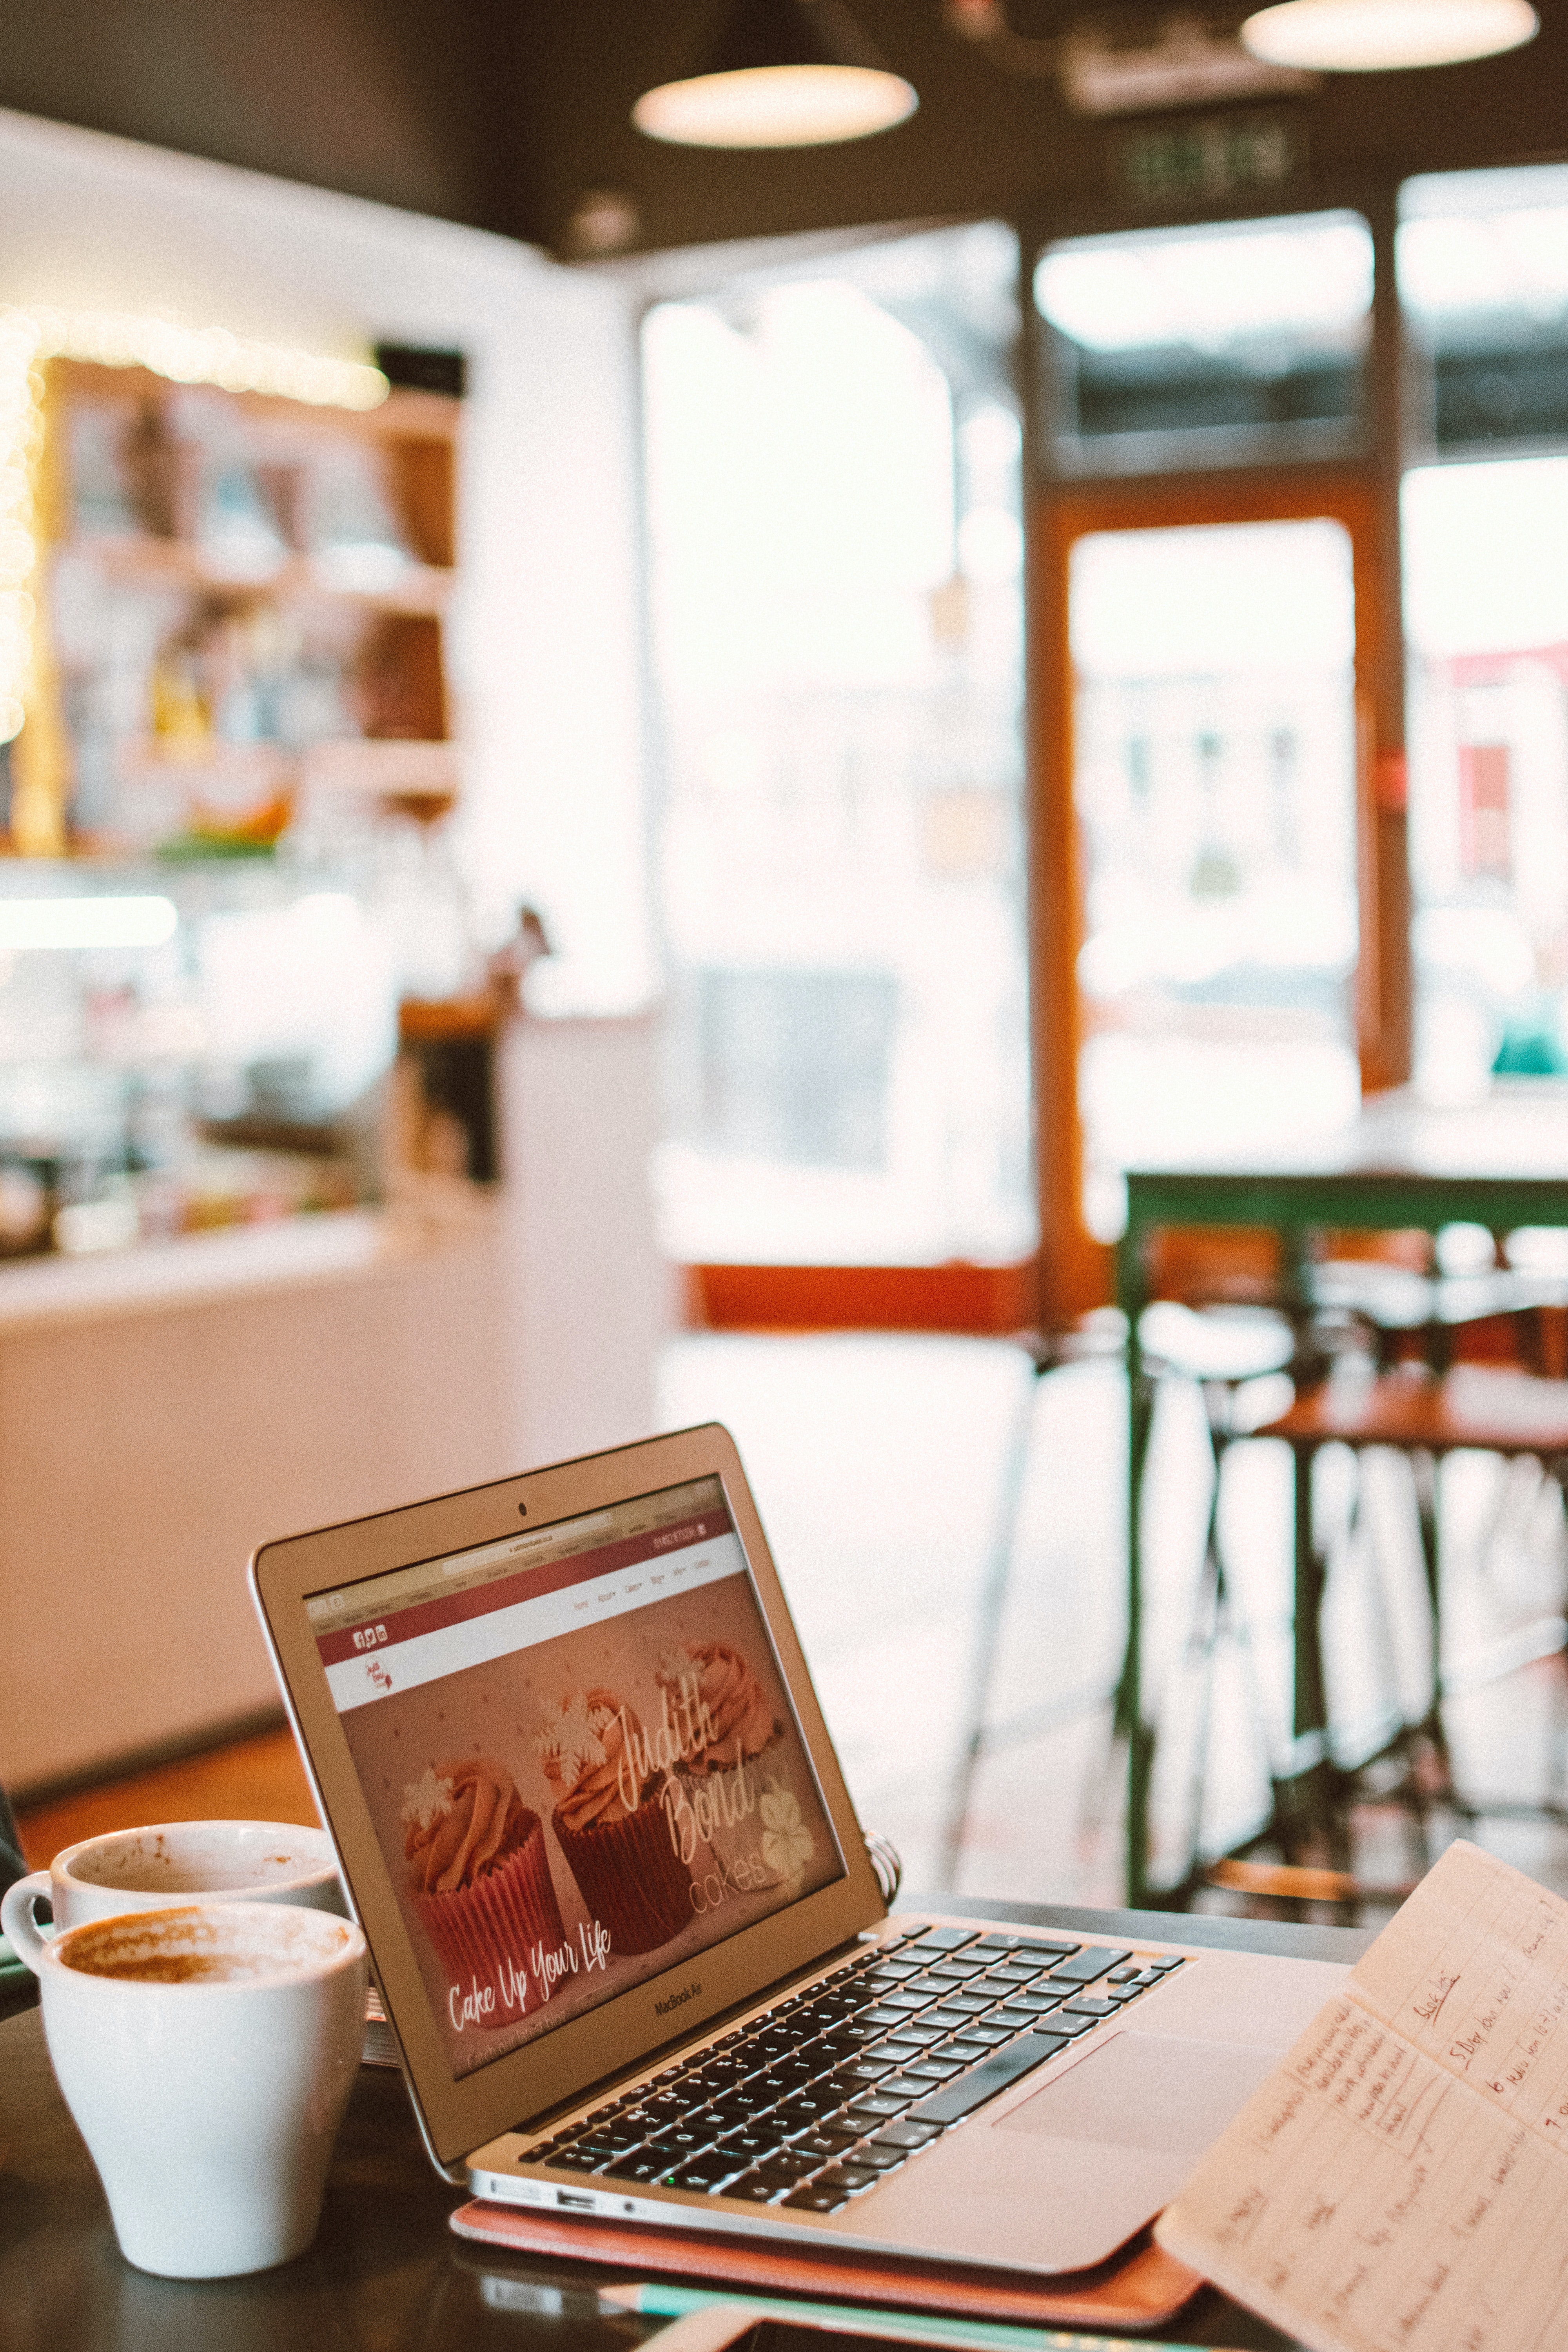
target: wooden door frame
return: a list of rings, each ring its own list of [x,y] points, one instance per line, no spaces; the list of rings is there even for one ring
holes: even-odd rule
[[[1036,1259],[990,1264],[958,1260],[922,1265],[876,1265],[700,1264],[686,1266],[685,1319],[689,1327],[784,1331],[859,1329],[940,1332],[996,1337],[1014,1335],[1037,1323]]]
[[[1397,603],[1397,524],[1375,467],[1222,473],[1093,484],[1048,484],[1037,490],[1030,532],[1032,809],[1030,862],[1033,1021],[1040,1206],[1042,1319],[1061,1325],[1111,1297],[1111,1250],[1090,1236],[1083,1220],[1083,1137],[1078,1083],[1082,1026],[1076,964],[1085,938],[1083,863],[1074,797],[1074,681],[1069,633],[1068,571],[1076,541],[1100,531],[1327,519],[1341,523],[1351,538],[1355,612],[1358,889],[1362,944],[1355,991],[1357,1041],[1364,1091],[1399,1083],[1408,1074],[1408,889],[1404,806],[1403,692]]]

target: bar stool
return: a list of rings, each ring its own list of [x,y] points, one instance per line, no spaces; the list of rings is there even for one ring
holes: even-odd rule
[[[1365,1449],[1389,1447],[1414,1457],[1422,1558],[1432,1630],[1432,1672],[1428,1705],[1418,1722],[1405,1725],[1373,1762],[1395,1754],[1418,1763],[1425,1749],[1428,1777],[1409,1771],[1399,1792],[1424,1838],[1427,1815],[1437,1805],[1471,1819],[1481,1810],[1455,1789],[1442,1714],[1440,1531],[1440,1462],[1458,1450],[1536,1458],[1568,1501],[1568,1381],[1543,1379],[1512,1368],[1464,1364],[1440,1376],[1416,1364],[1384,1373],[1351,1369],[1304,1391],[1288,1411],[1258,1428],[1257,1435],[1282,1440],[1292,1449],[1295,1485],[1294,1602],[1294,1769],[1276,1784],[1273,1832],[1289,1857],[1310,1840],[1322,1841],[1352,1901],[1348,1811],[1355,1776],[1335,1768],[1330,1751],[1321,1618],[1329,1560],[1314,1512],[1314,1462],[1327,1444],[1349,1447],[1356,1467],[1351,1525],[1359,1514]],[[1568,1822],[1568,1808],[1544,1804],[1487,1807],[1490,1810]]]
[[[1257,1629],[1245,1606],[1234,1606],[1219,1527],[1231,1449],[1264,1433],[1292,1389],[1320,1383],[1347,1351],[1364,1361],[1375,1341],[1355,1312],[1334,1309],[1303,1311],[1218,1300],[1196,1303],[1161,1300],[1150,1305],[1139,1320],[1144,1366],[1157,1381],[1184,1381],[1198,1390],[1213,1463],[1199,1574],[1184,1642],[1196,1696],[1197,1717],[1184,1727],[1190,1763],[1182,1842],[1186,1862],[1176,1879],[1162,1878],[1162,1902],[1187,1902],[1208,1875],[1201,1842],[1209,1780],[1209,1749],[1215,1664],[1223,1643],[1232,1643],[1254,1721],[1261,1726],[1269,1712],[1252,1660]]]
[[[1271,1308],[1224,1299],[1194,1306],[1163,1298],[1148,1307],[1140,1321],[1140,1339],[1148,1371],[1159,1381],[1186,1381],[1200,1392],[1214,1462],[1194,1620],[1187,1633],[1188,1647],[1211,1657],[1219,1639],[1226,1605],[1226,1577],[1217,1528],[1224,1454],[1232,1438],[1249,1433],[1244,1397],[1270,1384],[1265,1412],[1276,1409],[1275,1376],[1316,1377],[1329,1359],[1314,1351],[1303,1353],[1300,1332],[1289,1316]],[[943,1833],[942,1883],[956,1885],[980,1760],[997,1736],[987,1727],[987,1709],[1016,1557],[1039,1378],[1068,1365],[1121,1360],[1127,1345],[1126,1321],[1119,1310],[1109,1307],[1088,1315],[1073,1327],[1047,1334],[1016,1334],[1034,1376],[1021,1394],[1019,1418],[1006,1453],[990,1565],[981,1596]],[[1183,1885],[1197,1885],[1196,1822],[1202,1807],[1200,1733],[1198,1775],[1187,1801],[1192,1822],[1190,1864]]]

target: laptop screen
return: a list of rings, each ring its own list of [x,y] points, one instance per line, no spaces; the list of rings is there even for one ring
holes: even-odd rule
[[[309,1597],[307,1609],[334,1702],[456,2079],[843,1877],[847,1872],[720,1479],[714,1475]],[[682,1991],[657,2005],[679,2032]]]

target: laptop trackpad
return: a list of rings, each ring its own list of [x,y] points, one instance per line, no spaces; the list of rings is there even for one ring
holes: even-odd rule
[[[1143,2032],[1134,2029],[1120,2033],[1084,2055],[1077,2065],[996,2118],[994,2128],[1056,2139],[1161,2151],[1195,2162],[1278,2062],[1277,2052]]]
[[[1195,2162],[1278,2060],[1278,2051],[1178,2035],[1142,2032],[1128,2025],[1000,2114],[983,2109],[871,2194],[877,2238],[908,2252],[1057,2273],[1085,2269],[1108,2258],[1177,2193]]]

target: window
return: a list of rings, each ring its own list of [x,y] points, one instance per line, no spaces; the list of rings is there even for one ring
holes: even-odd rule
[[[1350,992],[1357,950],[1354,680],[1355,618],[1351,536],[1339,521],[1312,518],[1090,531],[1074,541],[1068,572],[1074,679],[1074,789],[1084,860],[1086,936],[1077,964],[1083,1034],[1079,1081],[1086,1148],[1084,1212],[1090,1233],[1111,1241],[1126,1222],[1121,1170],[1142,1160],[1285,1142],[1332,1127],[1354,1109],[1358,1078]]]
[[[1372,237],[1363,220],[1346,212],[1071,239],[1048,247],[1035,270],[1035,303],[1045,326],[1050,416],[1047,470],[1059,473],[1149,473],[1185,467],[1310,458],[1352,451],[1360,443],[1373,277]]]
[[[666,744],[659,889],[671,971],[670,1124],[660,1166],[666,1246],[685,1262],[861,1264],[1018,1259],[1033,1248],[1023,874],[1021,435],[1012,381],[1017,246],[1009,232],[983,226],[888,241],[797,274],[779,273],[651,310],[644,336],[653,643]]]
[[[1402,194],[1399,279],[1425,394],[1421,427],[1426,457],[1405,480],[1405,625],[1410,667],[1411,841],[1418,982],[1417,1076],[1428,1092],[1458,1098],[1479,1092],[1491,1070],[1542,1075],[1568,1070],[1568,579],[1563,551],[1568,544],[1568,169],[1546,167],[1414,181]]]

